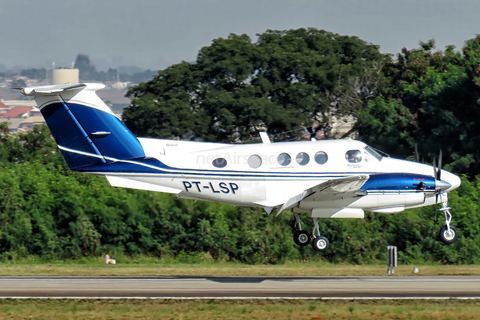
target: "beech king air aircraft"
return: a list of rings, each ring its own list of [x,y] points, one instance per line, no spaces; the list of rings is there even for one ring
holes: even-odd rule
[[[328,239],[320,234],[318,218],[364,218],[364,211],[388,214],[398,213],[406,209],[441,203],[441,210],[445,216],[445,225],[440,232],[440,239],[449,245],[457,240],[458,232],[450,223],[452,218],[447,205],[447,193],[460,186],[459,177],[442,169],[415,162],[385,157],[363,142],[348,140],[330,140],[271,143],[265,132],[261,134],[263,143],[238,145],[143,138],[137,138],[130,131],[111,111],[95,93],[105,85],[85,83],[22,88],[22,93],[34,97],[70,169],[105,177],[112,186],[171,193],[183,198],[222,202],[235,205],[263,207],[268,214],[276,211],[276,215],[291,209],[296,219],[298,229],[294,236],[294,242],[303,247],[311,242],[316,251],[326,251],[329,245]],[[314,226],[312,234],[302,229],[300,213],[307,213],[313,220]]]

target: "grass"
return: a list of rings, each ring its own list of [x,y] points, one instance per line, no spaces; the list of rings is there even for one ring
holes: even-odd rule
[[[15,299],[0,300],[0,319],[100,319],[261,319],[367,319],[477,319],[480,312],[480,300],[335,300],[168,300],[158,299],[136,300],[67,300],[31,299],[27,300]]]
[[[119,260],[116,265],[105,265],[103,258],[65,261],[42,262],[35,258],[30,258],[11,262],[0,263],[0,276],[382,276],[387,274],[387,267],[383,265],[346,265],[330,264],[322,262],[293,262],[276,265],[249,265],[237,263],[224,263],[207,262],[181,263],[171,260],[164,261],[152,258],[143,258]],[[480,266],[476,265],[417,265],[420,271],[417,275],[480,275]],[[395,275],[407,276],[412,275],[413,265],[404,265],[395,268]]]

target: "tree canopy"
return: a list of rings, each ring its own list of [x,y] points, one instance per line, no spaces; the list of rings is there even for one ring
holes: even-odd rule
[[[259,35],[255,43],[246,35],[231,34],[227,39],[214,39],[211,45],[201,49],[194,63],[182,62],[160,71],[152,80],[131,88],[127,94],[132,100],[130,107],[126,108],[123,115],[126,124],[135,134],[148,137],[201,140],[219,142],[248,142],[258,136],[258,131],[265,130],[277,140],[292,139],[302,135],[301,128],[310,126],[316,120],[328,134],[334,93],[338,95],[349,89],[344,80],[360,75],[374,64],[379,64],[385,57],[378,52],[378,47],[356,37],[344,36],[317,29],[299,29],[284,31],[269,30]],[[333,108],[338,116],[357,112],[345,107],[340,103]]]
[[[373,100],[367,108],[359,111],[357,127],[360,139],[377,147],[384,149],[393,156],[404,158],[412,155],[415,143],[419,146],[420,154],[428,163],[433,157],[438,156],[439,150],[443,150],[444,160],[455,172],[464,172],[473,176],[480,173],[480,150],[478,146],[480,142],[480,51],[480,36],[467,41],[461,52],[455,51],[454,46],[448,46],[445,51],[435,51],[434,40],[420,44],[419,48],[408,50],[404,48],[397,56],[396,61],[391,61],[383,65],[386,83],[380,96]]]

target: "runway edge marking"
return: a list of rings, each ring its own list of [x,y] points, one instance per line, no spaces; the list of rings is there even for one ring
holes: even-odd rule
[[[0,296],[0,300],[17,299],[29,299],[60,300],[64,299],[77,300],[89,300],[94,299],[109,300],[122,300],[120,299],[129,300],[480,300],[480,296],[470,297],[103,297],[86,297],[79,296],[63,297],[57,296],[51,297],[39,296],[41,297],[18,296]]]

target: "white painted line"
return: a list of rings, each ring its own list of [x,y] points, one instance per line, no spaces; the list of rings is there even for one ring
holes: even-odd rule
[[[63,297],[58,296],[48,297],[42,296],[38,297],[20,296],[0,296],[0,300],[13,299],[53,299],[57,300],[68,299],[79,300],[83,299],[88,300],[94,299],[109,300],[118,300],[122,299],[129,300],[193,300],[480,300],[480,297],[280,297],[245,297],[241,296],[237,297],[93,297],[81,296],[77,297],[73,296]]]

